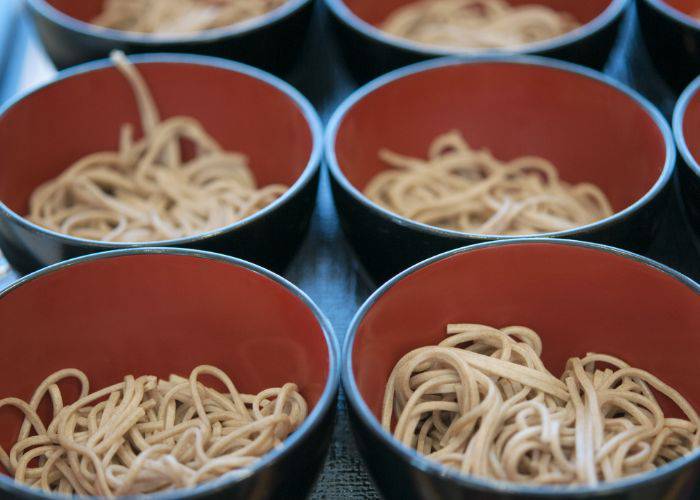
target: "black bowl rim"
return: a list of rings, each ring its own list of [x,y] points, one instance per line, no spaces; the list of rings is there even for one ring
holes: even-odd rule
[[[305,119],[311,136],[311,151],[306,165],[300,175],[284,194],[270,204],[246,218],[228,225],[209,231],[182,238],[144,242],[108,242],[77,237],[57,232],[34,223],[9,208],[4,202],[0,199],[0,217],[6,217],[33,233],[37,233],[65,244],[93,248],[99,251],[106,249],[131,248],[147,246],[179,246],[196,244],[229,233],[254,222],[277,210],[282,210],[312,179],[319,170],[322,156],[323,130],[319,116],[309,101],[294,87],[280,79],[264,71],[245,64],[216,57],[192,54],[149,53],[129,56],[130,61],[136,64],[164,63],[185,64],[221,69],[248,76],[279,91],[295,104]],[[82,64],[59,72],[55,78],[45,84],[31,88],[12,98],[0,107],[0,120],[12,108],[21,104],[24,99],[51,86],[58,85],[73,77],[114,67],[111,59],[107,58]]]
[[[524,237],[536,237],[578,238],[595,231],[610,227],[628,218],[655,198],[672,179],[676,164],[676,150],[671,129],[665,118],[653,104],[636,91],[608,76],[586,67],[545,57],[528,55],[518,56],[459,58],[451,57],[428,60],[397,69],[366,84],[355,91],[337,108],[328,122],[324,142],[325,158],[332,177],[349,195],[366,208],[392,223],[413,230],[417,233],[432,235],[459,241],[475,240],[482,241],[521,239],[521,235],[499,235],[471,233],[442,228],[411,220],[388,210],[371,201],[348,180],[340,167],[335,151],[335,145],[338,131],[348,111],[367,96],[382,87],[418,73],[446,67],[479,64],[504,64],[532,66],[563,71],[607,85],[631,99],[646,112],[655,124],[665,143],[665,161],[658,179],[646,193],[633,203],[610,216],[595,222],[563,231],[533,234]]]
[[[630,488],[642,486],[646,483],[661,479],[677,471],[692,462],[700,462],[700,448],[695,449],[691,454],[676,460],[650,472],[593,487],[589,486],[530,486],[507,482],[484,479],[464,474],[431,461],[399,442],[384,430],[361,396],[354,377],[352,365],[352,351],[358,327],[374,304],[397,283],[412,274],[435,263],[459,254],[464,254],[486,248],[514,245],[536,246],[544,244],[580,247],[614,255],[638,262],[675,279],[695,292],[700,300],[700,285],[690,278],[671,268],[646,257],[624,250],[609,246],[593,243],[562,239],[534,238],[521,238],[515,240],[486,242],[448,251],[425,260],[411,267],[394,277],[379,288],[368,298],[355,315],[348,329],[344,342],[341,364],[342,376],[342,384],[350,404],[359,418],[361,425],[413,467],[426,474],[447,479],[461,486],[492,494],[531,495],[553,499],[564,495],[581,498],[589,498],[593,496],[618,494]]]
[[[451,55],[474,55],[519,54],[527,54],[560,49],[567,46],[573,45],[593,35],[610,25],[624,13],[631,0],[612,0],[602,13],[592,20],[569,33],[551,39],[512,48],[502,49],[466,49],[435,46],[418,43],[388,34],[357,16],[349,9],[343,0],[325,0],[326,5],[333,14],[344,24],[365,37],[395,48],[426,57],[433,57]]]
[[[324,390],[314,408],[296,431],[284,441],[282,446],[271,451],[256,461],[242,473],[233,472],[214,480],[191,489],[183,489],[148,496],[160,500],[194,498],[215,493],[242,481],[277,462],[286,454],[299,445],[312,429],[318,426],[323,418],[335,403],[340,383],[340,347],[330,322],[321,310],[306,293],[286,279],[262,267],[244,260],[211,252],[188,249],[164,247],[148,247],[144,248],[115,250],[79,257],[54,264],[25,276],[0,291],[0,299],[27,283],[44,277],[55,272],[68,271],[72,266],[83,263],[135,255],[169,255],[195,257],[206,260],[211,260],[242,268],[269,279],[286,289],[303,302],[306,307],[313,313],[322,331],[328,351],[328,374]],[[10,477],[0,473],[0,491],[21,493],[29,497],[49,499],[66,498],[57,494],[47,494],[17,483]]]
[[[223,27],[196,32],[169,35],[132,32],[100,27],[73,17],[57,9],[43,0],[27,0],[30,8],[40,16],[59,26],[70,31],[120,44],[141,44],[155,48],[167,46],[174,47],[180,44],[207,44],[244,36],[269,27],[282,21],[314,0],[289,0],[279,7],[263,15]]]
[[[700,31],[700,20],[696,20],[692,17],[667,4],[664,0],[641,0],[653,8],[659,13],[674,21],[694,30]]]
[[[691,169],[700,181],[700,165],[695,157],[690,150],[687,143],[684,132],[685,113],[691,100],[697,96],[700,89],[700,75],[684,90],[679,99],[674,110],[673,117],[673,132],[678,149],[687,166]]]

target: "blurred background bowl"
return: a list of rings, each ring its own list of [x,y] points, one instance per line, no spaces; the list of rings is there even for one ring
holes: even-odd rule
[[[514,237],[465,233],[430,226],[398,216],[370,201],[362,192],[371,177],[388,168],[377,156],[382,147],[402,154],[425,158],[430,142],[440,134],[458,128],[472,147],[489,149],[497,159],[508,160],[527,155],[540,155],[556,165],[564,181],[596,183],[607,195],[616,213],[598,222],[570,230],[545,234],[549,236],[588,240],[639,251],[648,249],[667,207],[676,152],[670,128],[659,112],[636,92],[592,70],[562,62],[532,57],[460,61],[453,59],[430,61],[399,69],[364,86],[348,98],[335,113],[327,130],[325,146],[337,211],[346,236],[370,274],[381,282],[413,264],[440,252],[470,244]]]
[[[88,61],[107,57],[111,50],[120,49],[126,53],[163,52],[195,53],[218,56],[239,61],[271,71],[277,74],[284,74],[293,67],[298,58],[307,31],[314,0],[289,0],[279,8],[262,16],[229,26],[200,32],[171,35],[156,35],[108,29],[90,24],[90,20],[100,13],[105,0],[26,0],[44,46],[54,64],[60,69]]]
[[[700,0],[637,0],[637,8],[642,37],[656,69],[675,92],[680,93],[700,72],[700,20],[693,18],[692,13],[700,14]]]
[[[355,316],[346,338],[341,370],[356,441],[376,483],[387,499],[475,498],[482,499],[534,498],[669,499],[699,498],[700,450],[650,473],[595,487],[534,487],[474,478],[430,461],[401,444],[382,428],[379,419],[386,381],[397,361],[411,350],[443,340],[447,323],[477,323],[500,327],[519,324],[534,329],[543,340],[543,362],[558,378],[568,358],[596,351],[617,356],[632,365],[651,372],[683,394],[695,408],[700,408],[700,379],[697,375],[697,353],[700,349],[700,285],[674,271],[639,256],[608,247],[572,241],[540,239],[489,243],[457,250],[426,260],[388,282],[370,297]]]
[[[310,103],[288,84],[259,70],[240,64],[204,56],[159,54],[135,56],[131,58],[145,78],[163,118],[179,115],[191,116],[201,121],[205,129],[226,149],[240,152],[248,156],[251,168],[259,185],[282,183],[291,187],[285,194],[264,209],[241,221],[207,233],[157,243],[161,246],[192,247],[237,256],[280,272],[289,263],[305,234],[315,201],[321,152],[322,132],[319,118]],[[51,231],[34,224],[23,217],[27,213],[29,196],[36,187],[59,174],[78,159],[90,153],[117,148],[120,128],[123,123],[134,123],[138,135],[140,121],[137,106],[128,82],[109,61],[97,61],[62,72],[52,82],[6,104],[0,112],[0,245],[8,260],[20,272],[25,273],[63,259],[110,249],[149,245],[145,243],[108,243],[72,237]]]
[[[466,50],[423,45],[386,34],[377,27],[391,12],[404,5],[417,0],[325,0],[330,12],[343,54],[348,66],[356,79],[363,82],[399,67],[439,56],[470,54]],[[504,51],[488,50],[471,51],[472,55],[503,54],[534,54],[557,58],[601,69],[605,64],[616,40],[621,22],[629,0],[587,0],[583,1],[557,0],[508,0],[513,5],[536,3],[573,14],[583,27],[557,38]]]
[[[339,378],[338,348],[329,323],[306,295],[287,281],[259,267],[243,261],[209,253],[177,249],[152,248],[96,254],[52,266],[16,282],[0,294],[0,342],[3,346],[0,398],[15,396],[28,400],[40,382],[56,370],[72,367],[85,371],[94,390],[119,382],[126,374],[167,376],[173,373],[185,376],[199,364],[213,364],[227,373],[241,392],[253,393],[289,382],[296,383],[309,404],[310,415],[281,448],[275,449],[250,466],[250,474],[218,479],[194,489],[164,493],[157,498],[223,497],[241,499],[306,498],[322,466],[331,440]],[[7,450],[22,424],[20,414],[6,406],[0,412],[0,443]],[[16,484],[13,480],[0,472],[0,497],[23,495],[27,498],[55,498]]]
[[[684,204],[689,217],[691,227],[695,230],[697,236],[700,237],[700,165],[698,161],[700,153],[700,78],[698,76],[683,93],[677,103],[673,118],[673,126],[676,143],[680,153],[679,182]]]

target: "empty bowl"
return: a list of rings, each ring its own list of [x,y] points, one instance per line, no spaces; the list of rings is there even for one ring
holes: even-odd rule
[[[488,480],[462,474],[423,457],[395,439],[383,429],[379,420],[386,382],[396,362],[413,349],[441,342],[448,323],[478,323],[500,328],[513,324],[531,327],[542,338],[544,364],[558,378],[568,358],[594,352],[614,355],[641,369],[649,371],[680,392],[696,408],[700,408],[700,380],[696,360],[700,345],[700,285],[678,273],[641,256],[604,246],[573,241],[537,239],[487,243],[453,251],[429,259],[400,274],[376,291],[356,314],[346,337],[342,365],[342,376],[354,432],[360,450],[380,491],[388,499],[472,498],[487,499],[536,498],[656,499],[660,498],[689,499],[700,495],[700,450],[647,473],[596,486],[532,486]]]
[[[511,54],[534,54],[557,58],[601,69],[605,64],[616,40],[620,24],[629,0],[589,0],[578,2],[563,0],[508,0],[512,5],[539,4],[572,14],[582,26],[575,30],[553,39],[503,50],[471,50],[448,48],[420,44],[386,34],[378,27],[394,10],[417,0],[395,0],[378,2],[374,0],[324,0],[330,11],[345,59],[357,80],[364,81],[396,68],[435,57],[460,54],[485,55],[505,52]]]
[[[227,150],[238,151],[248,156],[250,167],[260,186],[279,182],[290,187],[287,192],[268,206],[247,218],[225,227],[194,236],[157,242],[159,246],[193,247],[241,257],[276,270],[282,270],[291,259],[304,236],[315,202],[321,151],[321,125],[316,113],[308,101],[289,85],[266,73],[244,65],[205,56],[179,55],[140,55],[131,58],[151,89],[162,118],[185,114],[198,119],[209,133]],[[6,104],[0,112],[0,246],[11,264],[22,273],[71,257],[110,249],[148,245],[144,243],[112,243],[72,237],[43,228],[26,219],[29,196],[40,184],[57,176],[79,158],[94,152],[117,149],[120,126],[125,123],[140,124],[138,109],[129,84],[109,61],[98,61],[62,72],[55,80]]]
[[[700,165],[697,161],[700,157],[700,95],[698,91],[700,87],[700,76],[683,92],[676,106],[673,118],[673,128],[677,146],[680,153],[679,182],[685,206],[692,227],[700,237]]]
[[[557,167],[563,180],[574,183],[591,181],[606,193],[616,214],[579,228],[545,234],[549,236],[588,240],[643,252],[648,248],[665,213],[676,153],[670,128],[659,112],[636,92],[592,70],[562,62],[531,57],[512,59],[488,59],[467,61],[452,59],[423,62],[391,73],[364,86],[349,97],[334,114],[327,129],[325,146],[336,206],[345,234],[373,278],[383,281],[416,262],[449,249],[480,242],[514,237],[465,233],[422,224],[394,214],[369,200],[362,192],[370,179],[388,167],[377,156],[382,147],[403,155],[425,158],[432,139],[453,129],[461,131],[466,141],[475,149],[487,148],[503,162],[529,154],[544,157]]]
[[[210,253],[179,249],[151,248],[101,253],[54,265],[21,279],[0,293],[0,339],[4,349],[0,373],[5,381],[0,392],[0,399],[13,396],[28,400],[41,381],[56,370],[74,367],[85,372],[93,390],[122,381],[127,374],[167,377],[172,373],[186,376],[199,364],[211,364],[227,373],[241,392],[253,393],[293,381],[309,404],[309,416],[280,446],[251,464],[245,474],[228,474],[192,489],[167,491],[152,498],[306,498],[322,466],[331,439],[339,377],[338,349],[329,323],[306,295],[287,281],[251,263]],[[16,437],[22,421],[21,413],[7,406],[0,409],[0,443],[6,451]],[[0,497],[61,498],[19,484],[0,471]]]
[[[639,22],[645,45],[657,70],[669,85],[677,92],[681,92],[700,72],[700,20],[693,15],[700,17],[700,0],[637,0],[637,7]]]
[[[115,48],[128,53],[161,52],[184,52],[218,56],[243,62],[281,74],[289,70],[297,60],[306,34],[314,0],[288,0],[284,5],[262,16],[229,26],[199,32],[168,35],[164,34],[147,34],[109,29],[90,24],[91,20],[102,11],[105,0],[28,0],[28,7],[43,43],[51,59],[58,68],[64,68],[92,60],[104,58]]]

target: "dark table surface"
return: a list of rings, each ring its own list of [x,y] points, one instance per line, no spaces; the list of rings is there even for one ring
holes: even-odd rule
[[[330,319],[341,344],[353,315],[374,288],[355,261],[341,233],[333,206],[326,172],[321,179],[318,203],[307,239],[285,275],[307,293]],[[329,28],[322,2],[317,1],[313,23],[299,67],[288,79],[314,103],[325,123],[340,101],[356,87],[343,66]],[[33,29],[18,0],[0,0],[0,102],[17,92],[51,79],[55,72],[40,46]],[[356,450],[348,424],[344,399],[341,393],[334,442],[312,498],[379,498]],[[655,103],[668,118],[672,113],[675,97],[657,76],[639,39],[634,9],[629,12],[617,47],[606,69],[608,74],[635,88]],[[647,255],[688,275],[700,281],[700,242],[694,239],[677,197],[666,216],[662,231]],[[0,289],[17,277],[10,269],[0,279]],[[2,261],[0,257],[0,275],[2,271]]]

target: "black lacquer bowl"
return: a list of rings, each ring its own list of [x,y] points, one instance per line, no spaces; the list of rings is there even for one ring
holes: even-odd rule
[[[241,64],[205,56],[157,54],[131,57],[150,87],[163,118],[178,115],[193,116],[225,149],[245,153],[259,185],[282,183],[290,187],[286,193],[264,209],[237,223],[202,234],[180,239],[157,242],[159,246],[192,247],[236,256],[279,271],[289,263],[304,236],[315,202],[321,153],[322,134],[320,120],[310,103],[289,85],[262,71]],[[110,249],[149,245],[145,243],[109,243],[72,237],[45,229],[25,219],[30,193],[42,183],[55,177],[75,161],[89,153],[117,149],[120,127],[124,123],[140,124],[137,106],[128,83],[109,61],[97,61],[61,72],[54,81],[5,105],[0,113],[0,246],[13,267],[23,273],[68,258]]]
[[[558,378],[569,357],[595,352],[614,355],[641,369],[648,370],[683,394],[695,408],[700,408],[700,381],[697,359],[700,343],[697,328],[700,321],[700,285],[670,269],[637,255],[601,245],[571,241],[538,239],[487,243],[457,250],[424,261],[391,280],[374,293],[357,313],[346,336],[342,365],[342,376],[354,433],[360,451],[380,491],[388,500],[468,499],[491,500],[524,499],[687,500],[700,498],[700,449],[655,471],[594,487],[538,487],[474,478],[426,459],[399,442],[381,427],[380,416],[386,382],[393,367],[405,354],[418,347],[433,345],[444,339],[447,323],[479,323],[501,328],[512,324],[532,327],[543,340],[543,363]]]
[[[320,472],[331,440],[339,381],[339,349],[328,320],[303,292],[276,274],[244,261],[206,252],[180,249],[151,248],[121,250],[82,257],[48,267],[16,282],[0,293],[0,342],[3,347],[1,399],[13,396],[28,400],[43,378],[62,368],[79,368],[88,376],[93,391],[121,381],[128,374],[167,377],[172,373],[187,376],[198,364],[213,364],[227,373],[240,391],[251,394],[289,382],[296,383],[309,405],[309,414],[301,426],[278,447],[242,471],[226,475],[193,489],[172,491],[147,497],[162,499],[205,498],[252,499],[306,498]],[[22,420],[21,413],[8,406],[0,408],[0,442],[6,451],[16,437]],[[0,466],[0,498],[60,498],[15,483]],[[74,387],[66,386],[64,395],[72,395]]]
[[[474,243],[514,237],[463,233],[427,225],[395,215],[369,200],[361,193],[371,178],[388,167],[377,156],[383,147],[401,154],[425,158],[430,142],[438,135],[457,128],[473,148],[487,148],[501,161],[528,155],[539,155],[553,162],[565,182],[594,182],[606,193],[616,213],[606,219],[574,229],[544,235],[598,242],[637,251],[645,251],[652,241],[667,206],[676,156],[672,133],[663,116],[639,94],[594,71],[568,63],[533,57],[512,59],[457,60],[449,59],[423,62],[391,73],[362,87],[344,102],[331,119],[326,136],[326,160],[330,169],[335,202],[344,232],[370,274],[382,282],[410,265],[441,252]]]
[[[655,67],[669,85],[679,94],[700,72],[700,20],[693,18],[692,14],[696,13],[700,16],[700,0],[637,0],[637,7],[639,22],[645,44]]]
[[[355,78],[363,82],[399,67],[437,57],[451,55],[468,55],[468,51],[419,44],[386,34],[378,28],[392,11],[415,0],[325,0],[331,14],[344,57]],[[554,39],[507,50],[507,54],[531,54],[552,57],[601,69],[605,65],[617,37],[621,21],[630,0],[589,0],[581,1],[559,0],[509,0],[513,4],[541,4],[572,14],[583,25],[574,31]],[[471,51],[475,55],[503,54],[505,51]]]
[[[700,165],[698,161],[700,153],[700,78],[699,76],[682,94],[676,106],[673,118],[673,127],[676,143],[680,154],[679,181],[684,204],[689,217],[689,221],[697,236],[700,237]]]
[[[263,16],[230,26],[194,33],[171,35],[153,35],[108,29],[93,25],[88,22],[101,12],[104,0],[28,0],[28,5],[42,41],[51,59],[58,68],[64,68],[92,60],[104,58],[114,49],[119,49],[127,53],[164,52],[193,53],[223,57],[253,65],[282,75],[292,68],[297,60],[306,35],[313,6],[313,0],[290,0],[279,8]]]

